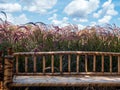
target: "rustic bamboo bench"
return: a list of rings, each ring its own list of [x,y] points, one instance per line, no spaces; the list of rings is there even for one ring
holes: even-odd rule
[[[97,52],[89,51],[91,52],[85,51],[53,51],[51,52],[22,52],[14,53],[13,55],[9,55],[5,57],[4,76],[4,89],[6,90],[10,90],[11,87],[27,87],[40,86],[38,87],[45,86],[65,86],[63,87],[70,86],[120,86],[120,53],[106,52]]]

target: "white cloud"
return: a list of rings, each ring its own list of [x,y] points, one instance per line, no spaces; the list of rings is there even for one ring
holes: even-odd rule
[[[115,10],[114,9],[114,4],[111,4],[111,5],[107,11],[106,14],[111,15],[117,15],[119,13]]]
[[[112,4],[112,0],[106,0],[108,1],[104,2],[100,9],[99,11],[98,9],[98,12],[93,14],[94,19],[95,18],[99,18],[98,21],[99,24],[102,24],[109,23],[113,16],[117,15],[118,13],[115,9],[115,7],[113,3]]]
[[[90,24],[92,25],[89,26],[95,26],[97,23],[94,21],[93,20]]]
[[[101,19],[100,19],[97,21],[101,24],[105,23],[109,23],[109,22],[112,18],[112,16],[106,16],[108,15],[105,16]]]
[[[117,19],[120,20],[120,17]]]
[[[81,30],[85,28],[87,26],[81,25],[83,24],[78,24],[78,29]]]
[[[99,0],[73,0],[65,7],[64,12],[69,15],[73,17],[82,17],[80,18],[86,17],[89,13],[90,15],[93,11],[97,10],[98,6],[99,8]]]
[[[6,12],[7,16],[7,21],[12,22],[14,21],[14,17],[11,15],[13,14],[7,13]],[[4,21],[6,20],[5,16],[2,14],[0,14],[0,18]]]
[[[68,17],[63,17],[63,22],[64,22],[68,21]]]
[[[0,6],[0,10],[2,10],[6,12],[12,12],[21,11],[22,8],[20,4],[16,3],[1,3]]]
[[[117,15],[119,13],[113,8],[115,8],[114,3],[113,5],[112,0],[107,0],[109,1],[104,2],[101,8],[98,12],[93,14],[94,19],[95,18],[99,18],[106,15],[111,16]]]
[[[29,20],[26,16],[25,14],[21,14],[20,16],[14,18],[14,23],[17,24],[24,24],[29,22]]]
[[[79,19],[77,18],[73,18],[73,21],[78,22],[88,22],[88,19],[84,18]]]
[[[52,20],[57,19],[57,14],[53,14],[53,16],[49,18],[48,19],[48,20]]]
[[[46,14],[52,14],[57,12],[59,10],[55,9],[51,11]]]
[[[29,1],[29,5],[28,3],[26,3],[26,7],[25,5],[23,9],[28,11],[33,12],[41,13],[42,14],[47,12],[47,10],[51,9],[57,2],[57,0],[31,0],[33,1]]]
[[[22,14],[18,16],[14,16],[10,13],[7,13],[7,21],[8,21],[14,24],[24,24],[28,22],[29,22],[29,20],[26,16],[25,14]],[[5,20],[3,15],[0,15],[0,19],[1,17],[4,21]]]
[[[17,0],[0,0],[0,3],[6,3],[11,2],[15,2]]]
[[[112,2],[112,0],[109,0],[105,2],[104,3],[102,6],[103,7],[108,7]]]
[[[100,10],[98,12],[93,14],[94,19],[95,18],[99,18],[103,12],[104,11]]]
[[[63,26],[67,26],[68,24],[68,22],[69,18],[67,17],[63,17],[62,20],[59,20],[57,19],[58,15],[57,14],[53,14],[53,16],[47,19],[50,20],[52,24],[57,25],[62,27]]]
[[[78,21],[83,22],[88,22],[88,20],[86,19],[81,19]]]

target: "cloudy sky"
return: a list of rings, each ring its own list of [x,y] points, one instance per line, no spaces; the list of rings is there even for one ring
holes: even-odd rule
[[[3,11],[7,13],[8,21],[12,22],[14,24],[24,24],[28,22],[42,22],[48,24],[53,24],[57,25],[64,26],[70,23],[71,24],[78,24],[80,28],[88,25],[103,25],[107,23],[108,24],[115,24],[118,26],[120,26],[120,4],[120,0],[0,0],[0,11]],[[4,20],[4,17],[1,12],[0,14],[0,18],[3,18]]]

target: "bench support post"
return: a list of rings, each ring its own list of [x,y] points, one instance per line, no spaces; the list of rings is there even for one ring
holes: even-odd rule
[[[3,70],[2,61],[2,57],[0,53],[0,90],[3,90]]]
[[[4,90],[10,90],[9,84],[12,82],[13,70],[13,56],[11,55],[7,55],[9,56],[5,56],[4,67],[4,81],[3,86]]]

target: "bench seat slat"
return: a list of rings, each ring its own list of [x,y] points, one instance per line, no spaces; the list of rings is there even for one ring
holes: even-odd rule
[[[111,76],[106,76],[108,77],[104,76],[83,76],[85,77],[81,76],[75,76],[77,77],[71,76],[16,76],[15,78],[14,76],[13,83],[10,84],[10,86],[18,87],[21,86],[89,86],[87,85],[93,86],[97,85],[98,86],[120,86],[120,76],[113,77]]]

